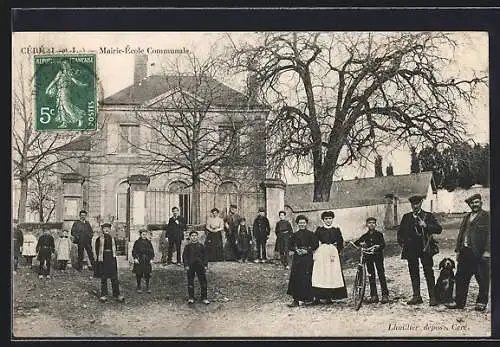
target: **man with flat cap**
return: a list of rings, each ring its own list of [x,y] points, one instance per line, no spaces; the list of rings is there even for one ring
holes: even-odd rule
[[[115,299],[120,302],[124,302],[124,298],[120,293],[116,254],[116,245],[114,237],[110,233],[112,224],[108,223],[101,224],[102,234],[96,238],[94,250],[95,252],[95,267],[96,265],[95,273],[96,277],[101,277],[101,294],[99,300],[103,302],[107,301],[108,291],[107,282],[110,278],[112,287],[112,294]]]
[[[479,291],[476,301],[475,311],[485,311],[488,301],[490,266],[490,213],[482,209],[482,198],[480,194],[474,194],[465,200],[471,210],[464,218],[460,227],[457,239],[455,251],[457,255],[457,272],[455,277],[456,285],[456,290],[455,303],[446,306],[455,310],[455,308],[462,309],[465,307],[470,281],[473,274],[479,284]]]
[[[224,249],[225,256],[225,260],[239,260],[239,254],[236,243],[236,239],[238,232],[238,227],[240,223],[241,217],[237,212],[237,205],[231,203],[228,213],[224,219],[224,228],[225,232],[226,242]]]
[[[420,292],[420,279],[419,260],[422,265],[427,285],[429,296],[429,306],[437,306],[437,301],[434,293],[435,279],[433,267],[433,256],[439,252],[436,242],[433,237],[434,234],[441,234],[442,228],[432,213],[423,210],[422,207],[423,196],[415,195],[408,198],[411,204],[412,212],[403,215],[398,232],[397,237],[398,242],[402,249],[401,259],[407,259],[410,277],[412,285],[413,295],[411,299],[406,303],[409,305],[423,304],[423,301]]]
[[[77,244],[78,248],[78,261],[76,267],[77,271],[81,271],[84,255],[84,251],[86,251],[88,258],[90,262],[90,266],[94,267],[94,263],[95,263],[91,244],[93,235],[93,231],[91,225],[86,219],[87,215],[87,211],[81,210],[79,213],[80,220],[74,222],[71,229],[71,234],[73,237],[73,242]]]

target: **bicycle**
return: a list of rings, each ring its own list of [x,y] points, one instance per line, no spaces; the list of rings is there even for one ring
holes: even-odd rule
[[[367,272],[366,265],[364,261],[364,255],[373,255],[375,250],[376,245],[366,248],[357,246],[353,241],[349,241],[355,248],[361,250],[360,254],[360,258],[359,262],[357,266],[356,274],[352,290],[354,307],[355,311],[359,310],[363,302],[366,285],[367,277]]]

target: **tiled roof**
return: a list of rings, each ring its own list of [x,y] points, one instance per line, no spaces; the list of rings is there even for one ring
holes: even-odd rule
[[[91,149],[91,137],[87,135],[82,135],[70,142],[60,147],[59,150],[64,151],[90,151]]]
[[[102,100],[104,105],[139,105],[151,100],[171,90],[184,90],[211,103],[215,106],[221,106],[235,108],[266,108],[254,100],[253,102],[248,96],[233,89],[208,76],[203,77],[186,75],[151,75],[141,81],[126,88]]]
[[[314,184],[295,184],[286,186],[285,197],[285,205],[289,206],[294,212],[300,212],[328,209],[338,209],[381,204],[385,203],[385,195],[392,194],[402,200],[406,200],[413,195],[417,195],[427,196],[428,187],[432,184],[432,172],[423,172],[416,174],[400,175],[376,177],[364,178],[351,180],[333,181],[331,189],[330,202],[313,202]]]

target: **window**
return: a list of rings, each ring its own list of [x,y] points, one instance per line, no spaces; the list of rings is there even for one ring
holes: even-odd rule
[[[169,184],[168,190],[170,197],[170,207],[178,207],[180,210],[180,214],[186,219],[187,223],[191,223],[190,198],[190,193],[189,189],[185,183],[181,181],[176,181]]]
[[[122,153],[137,153],[137,147],[139,144],[139,126],[135,124],[120,124],[119,152]]]
[[[234,204],[238,206],[240,202],[238,198],[239,194],[238,192],[238,188],[234,182],[224,182],[218,187],[217,194],[217,207],[223,211],[228,213],[230,205]]]
[[[229,147],[228,155],[228,159],[239,159],[241,155],[241,136],[238,129],[234,126],[230,125],[220,125],[219,128],[219,135],[220,141],[222,148],[220,149],[225,150]]]
[[[127,214],[127,210],[128,188],[128,183],[126,182],[122,182],[119,186],[117,191],[116,200],[116,211],[117,221],[120,222],[126,222]]]

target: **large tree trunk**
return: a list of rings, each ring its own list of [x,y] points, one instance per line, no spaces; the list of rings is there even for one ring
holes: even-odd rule
[[[28,191],[28,180],[24,178],[20,178],[20,194],[19,198],[18,215],[17,220],[18,218],[18,223],[22,223],[25,222],[26,216],[26,207]]]
[[[40,199],[39,204],[38,212],[39,214],[39,222],[43,223],[44,221],[45,223],[44,216],[44,209],[43,207],[44,199]]]
[[[192,191],[191,212],[192,224],[199,224],[200,222],[201,206],[200,195],[201,184],[200,177],[197,175],[193,175],[192,179],[193,179]]]
[[[314,170],[314,191],[313,202],[326,202],[330,201],[330,196],[331,188],[333,181],[333,176],[340,152],[341,148],[341,145],[340,145],[329,148],[320,167],[315,165]],[[338,144],[342,143],[340,140]]]

